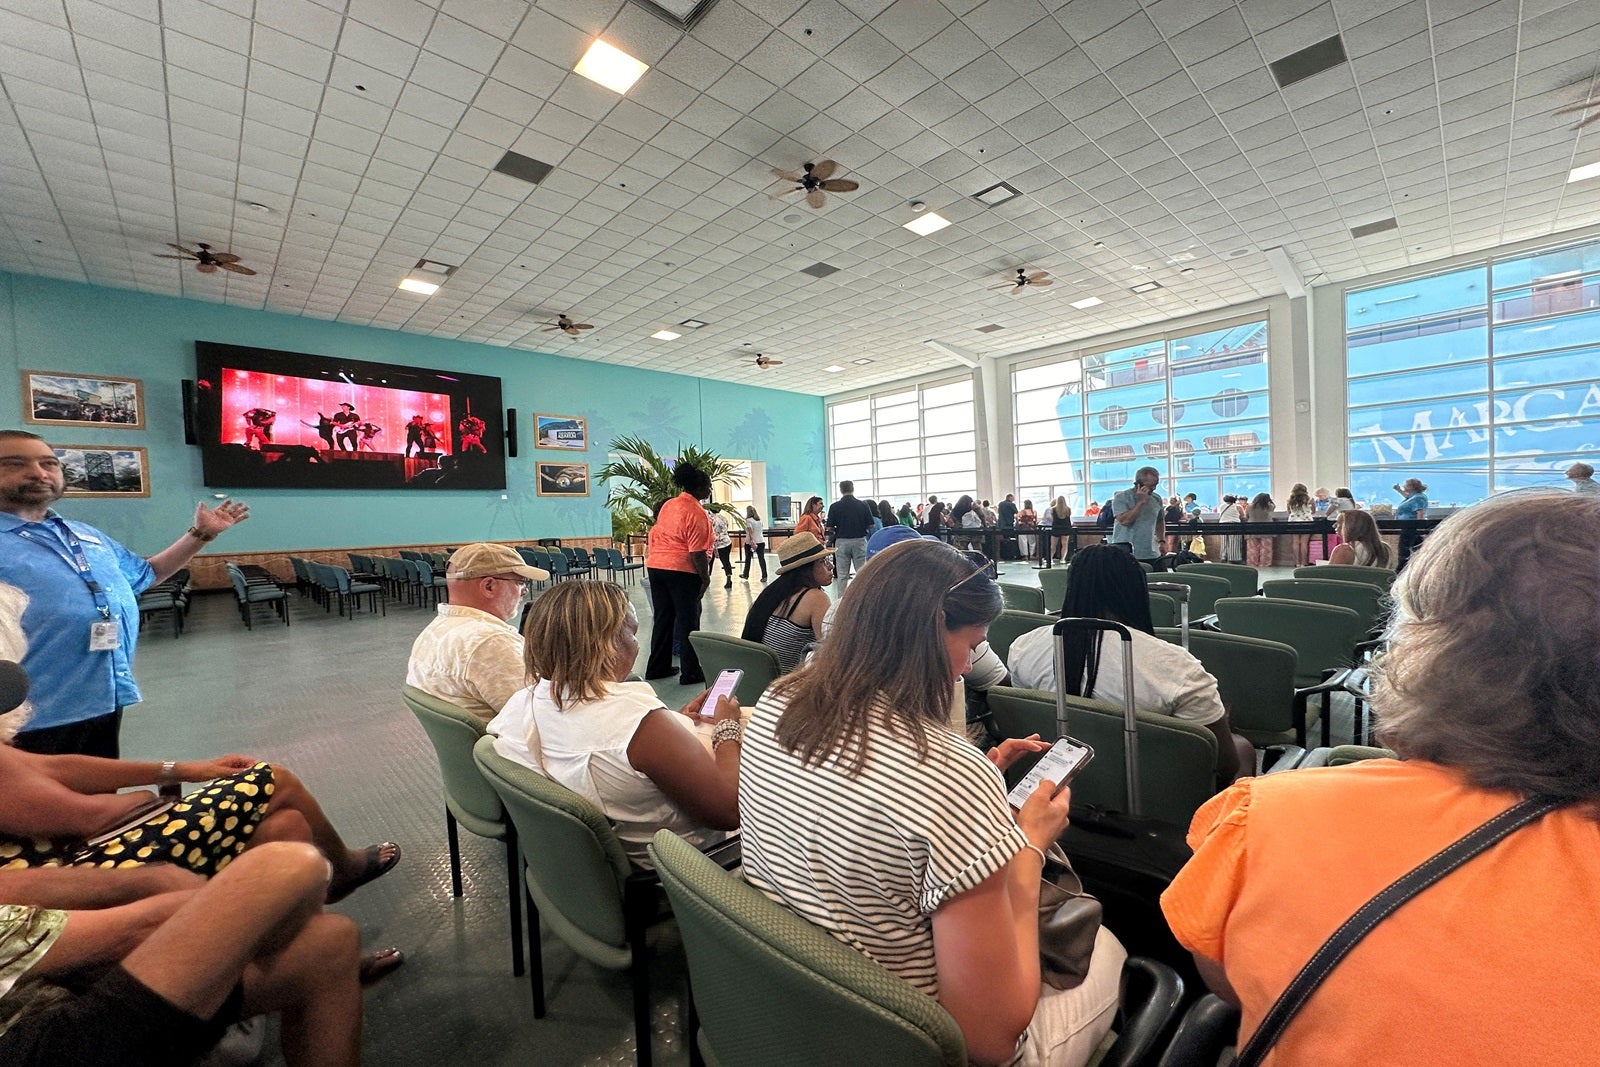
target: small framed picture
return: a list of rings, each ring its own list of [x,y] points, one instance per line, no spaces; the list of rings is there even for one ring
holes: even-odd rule
[[[558,462],[537,462],[537,496],[584,497],[589,496],[589,464],[570,464]]]
[[[147,449],[141,447],[119,448],[101,445],[61,445],[53,448],[62,465],[66,497],[150,497]]]
[[[583,418],[558,415],[535,414],[536,430],[535,448],[574,451],[584,451],[588,449],[586,422]]]
[[[25,421],[32,424],[49,425],[90,426],[105,428],[144,429],[145,423],[141,381],[137,379],[103,376],[87,376],[25,370],[21,372]]]

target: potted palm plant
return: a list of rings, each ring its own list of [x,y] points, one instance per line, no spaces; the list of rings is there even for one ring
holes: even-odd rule
[[[707,473],[713,482],[735,487],[742,484],[737,465],[710,451],[680,444],[675,457],[661,455],[648,441],[627,435],[614,438],[609,447],[613,457],[599,471],[595,477],[608,483],[607,506],[612,513],[614,538],[621,535],[624,546],[628,537],[646,533],[655,520],[662,505],[680,492],[670,476],[676,461],[687,462]],[[727,503],[707,502],[707,509],[737,515],[737,509]]]

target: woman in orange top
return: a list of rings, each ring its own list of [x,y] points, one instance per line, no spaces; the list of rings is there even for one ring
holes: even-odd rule
[[[820,541],[826,541],[822,520],[823,508],[822,498],[818,496],[812,496],[807,500],[801,516],[796,521],[794,528],[794,534],[811,533]]]
[[[699,627],[701,599],[709,583],[711,553],[714,543],[711,523],[700,502],[711,495],[711,478],[697,467],[680,461],[673,470],[672,481],[682,489],[679,495],[663,504],[648,536],[646,564],[653,611],[651,642],[645,677],[649,680],[668,677],[673,673],[672,654],[676,643],[680,660],[679,683],[686,685],[703,683],[704,676],[688,635]]]
[[[1195,854],[1162,899],[1168,921],[1217,994],[1242,1006],[1241,1046],[1283,990],[1334,930],[1381,889],[1484,822],[1533,794],[1569,801],[1429,887],[1376,926],[1333,970],[1289,1024],[1265,1062],[1275,1064],[1367,1063],[1481,1065],[1591,1063],[1599,1034],[1593,966],[1600,952],[1600,654],[1600,577],[1592,531],[1600,527],[1600,498],[1538,490],[1504,495],[1451,517],[1418,551],[1393,588],[1397,605],[1374,691],[1381,738],[1402,758],[1246,779],[1198,810],[1189,835]]]

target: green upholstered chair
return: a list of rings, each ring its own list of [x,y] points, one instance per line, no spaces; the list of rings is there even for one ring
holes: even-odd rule
[[[652,1056],[647,928],[662,917],[657,876],[632,865],[606,816],[584,798],[535,771],[502,757],[494,748],[492,736],[478,740],[472,753],[478,768],[500,798],[516,828],[523,861],[529,935],[529,968],[536,1019],[545,1016],[545,1003],[540,918],[580,957],[608,969],[630,972],[638,1065],[648,1067]]]
[[[1356,745],[1342,745],[1316,749],[1309,753],[1299,765],[1300,768],[1324,766],[1333,767],[1346,765],[1372,759],[1394,759],[1398,756],[1391,750],[1379,747]]]
[[[1172,627],[1179,625],[1180,619],[1180,611],[1178,602],[1173,597],[1160,592],[1149,592],[1150,608],[1153,626]]]
[[[1070,567],[1051,567],[1037,572],[1045,603],[1045,611],[1049,613],[1057,613],[1061,610],[1067,586]]]
[[[899,1067],[964,1067],[967,1061],[963,1035],[952,1017],[933,999],[718,866],[671,832],[659,831],[649,849],[677,918],[688,960],[698,1034],[692,1035],[707,1063],[719,1067],[806,1067],[824,1064],[881,1064]],[[1096,1062],[1101,1067],[1132,1067],[1152,1061],[1180,1006],[1183,982],[1169,967],[1135,956],[1124,965],[1118,1016]]]
[[[1039,587],[1000,582],[999,586],[1005,607],[1012,610],[1039,613],[1043,613],[1046,609],[1044,591]]]
[[[742,707],[752,708],[765,690],[783,671],[774,651],[764,644],[710,631],[692,631],[688,637],[707,679],[714,679],[715,673],[727,669],[742,669],[744,673],[734,693]]]
[[[459,849],[458,825],[479,836],[505,843],[508,899],[514,976],[524,971],[520,869],[516,832],[500,799],[478,769],[473,759],[473,746],[484,734],[484,726],[477,718],[456,705],[410,686],[402,687],[403,700],[421,724],[436,752],[443,784],[448,845],[453,897],[463,896]]]
[[[1233,595],[1231,584],[1226,580],[1218,577],[1180,569],[1175,571],[1168,571],[1148,576],[1147,581],[1151,582],[1183,584],[1189,587],[1190,619],[1196,620],[1213,614],[1215,601],[1220,598]]]
[[[1053,616],[1033,611],[1014,610],[1007,608],[989,625],[988,642],[991,648],[1002,661],[1007,661],[1012,644],[1023,635],[1035,629],[1052,626],[1058,619]]]
[[[1297,656],[1296,699],[1298,704],[1319,693],[1322,698],[1322,744],[1330,744],[1330,693],[1343,690],[1343,675],[1355,663],[1356,647],[1367,632],[1360,615],[1350,608],[1278,598],[1251,597],[1220,599],[1215,606],[1219,627],[1223,632],[1281,642],[1294,648]]]
[[[1367,582],[1295,578],[1272,580],[1263,583],[1263,591],[1266,597],[1345,607],[1357,612],[1360,617],[1364,639],[1376,632],[1387,620],[1390,599],[1387,591]]]
[[[1229,713],[1231,728],[1258,747],[1293,743],[1305,747],[1307,722],[1296,720],[1295,678],[1298,658],[1294,648],[1278,641],[1198,629],[1191,629],[1189,651],[1217,681],[1220,696]],[[1177,628],[1158,629],[1156,635],[1174,644],[1182,644]],[[1315,708],[1306,714],[1316,716]]]
[[[1397,572],[1386,568],[1324,564],[1297,568],[1293,572],[1293,577],[1320,580],[1363,582],[1375,585],[1386,591],[1391,587],[1397,577]]]
[[[1216,792],[1217,741],[1208,728],[1165,715],[1137,712],[1142,814],[1186,827],[1196,809]],[[1099,701],[1068,697],[1067,733],[1093,747],[1096,756],[1072,783],[1074,806],[1093,805],[1115,810],[1127,809],[1122,709]],[[1058,737],[1055,695],[1042,691],[999,686],[988,689],[989,709],[1004,737],[1025,737],[1035,732],[1047,740]],[[1020,779],[1026,768],[1021,760],[1007,777]],[[1114,657],[1101,666],[1116,669]]]
[[[247,629],[253,629],[253,612],[257,604],[269,604],[288,626],[290,622],[286,592],[275,583],[250,583],[242,571],[231,562],[226,562],[226,570],[237,599],[239,611]],[[181,614],[169,593],[166,603],[161,606],[175,611],[175,630],[181,633]],[[146,608],[141,601],[141,612]]]
[[[1177,569],[1181,572],[1210,575],[1228,580],[1234,597],[1247,597],[1256,595],[1259,588],[1259,573],[1256,568],[1237,564],[1203,562],[1183,564]]]

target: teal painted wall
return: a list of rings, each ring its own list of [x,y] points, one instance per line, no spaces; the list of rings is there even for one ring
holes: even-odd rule
[[[506,404],[519,412],[519,457],[507,461],[507,490],[420,494],[396,490],[328,491],[256,489],[240,495],[252,506],[252,518],[216,546],[241,552],[559,536],[606,536],[611,530],[600,483],[586,500],[547,499],[536,496],[534,466],[537,458],[585,461],[598,471],[612,437],[625,433],[643,437],[668,454],[682,441],[767,464],[769,492],[808,491],[823,484],[823,400],[819,397],[464,342],[0,272],[0,383],[0,425],[42,432],[52,443],[139,446],[149,449],[151,498],[64,500],[64,512],[104,528],[141,553],[159,550],[186,526],[198,501],[214,502],[202,481],[200,451],[182,443],[180,380],[194,377],[193,341],[204,340],[500,376]],[[138,431],[24,425],[19,374],[22,369],[136,377],[143,381],[147,428]],[[591,449],[582,455],[532,449],[535,412],[586,417]]]

